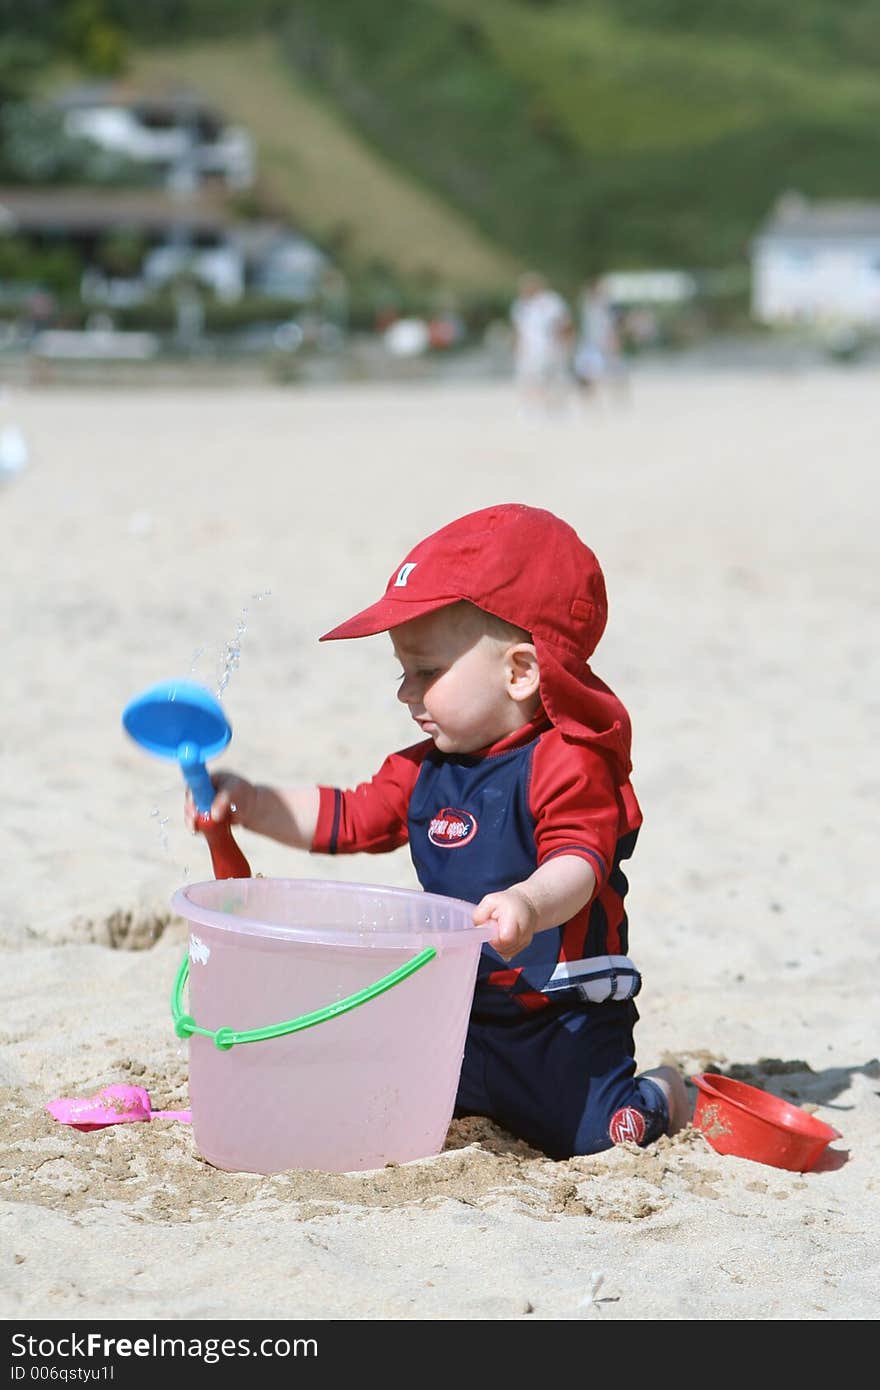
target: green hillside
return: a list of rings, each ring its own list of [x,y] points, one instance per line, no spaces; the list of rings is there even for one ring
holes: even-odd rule
[[[131,56],[127,75],[133,86],[151,90],[170,83],[188,84],[199,91],[231,120],[246,125],[256,143],[261,192],[270,206],[281,209],[301,227],[347,261],[361,267],[388,265],[403,279],[427,283],[434,279],[463,290],[500,289],[515,277],[518,267],[515,257],[485,235],[444,198],[392,163],[285,64],[277,39],[249,35],[238,39],[138,49]]]
[[[357,263],[384,261],[405,275],[493,287],[531,262],[567,285],[600,268],[663,265],[718,268],[744,260],[752,234],[782,190],[794,188],[811,197],[880,197],[880,9],[875,0],[559,0],[196,0],[42,0],[29,8],[0,0],[8,34],[66,51],[94,70],[117,68],[127,55],[134,79],[181,73],[256,132],[265,179],[291,215]]]
[[[518,0],[358,0],[298,0],[278,28],[287,59],[388,154],[467,213],[490,235],[523,257],[572,277],[613,264],[719,266],[741,258],[759,221],[781,191],[792,186],[812,196],[880,196],[880,91],[874,65],[880,57],[880,8],[855,0],[802,0],[737,0],[570,0],[528,4]]]

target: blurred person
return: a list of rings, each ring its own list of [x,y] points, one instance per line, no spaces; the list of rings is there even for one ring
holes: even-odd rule
[[[514,369],[523,407],[528,410],[535,408],[542,410],[558,408],[564,400],[567,374],[567,362],[574,331],[572,314],[564,299],[550,287],[544,277],[536,272],[528,272],[519,281],[517,296],[513,302],[510,313],[514,331]]]
[[[642,816],[630,779],[630,723],[626,708],[586,664],[605,627],[607,604],[603,575],[596,557],[567,523],[544,509],[504,503],[460,517],[418,543],[392,572],[384,596],[322,637],[323,641],[388,634],[401,670],[397,696],[419,729],[420,741],[389,755],[371,780],[355,787],[258,785],[230,772],[215,773],[212,816],[312,853],[389,852],[407,843],[423,890],[473,903],[473,923],[491,925],[492,937],[481,951],[456,1102],[456,1113],[484,1115],[556,1159],[597,1152],[623,1142],[644,1146],[685,1124],[689,1101],[678,1070],[666,1065],[637,1074],[633,1033],[641,977],[628,952],[627,881],[620,865],[634,852]],[[196,812],[188,793],[185,816],[192,830]]]
[[[605,281],[599,276],[585,283],[579,303],[579,331],[572,364],[574,376],[583,397],[595,397],[602,382],[607,382],[619,389],[626,387],[626,376],[623,358],[620,326]]]
[[[659,341],[660,331],[656,313],[648,306],[632,308],[624,317],[620,325],[621,337],[638,351],[655,345]]]

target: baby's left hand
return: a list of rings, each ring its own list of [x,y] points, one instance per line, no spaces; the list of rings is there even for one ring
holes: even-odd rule
[[[498,924],[497,934],[489,943],[505,960],[509,960],[529,945],[535,933],[538,917],[537,909],[527,895],[519,888],[513,887],[507,890],[486,895],[474,910],[473,919],[476,926],[491,920]]]

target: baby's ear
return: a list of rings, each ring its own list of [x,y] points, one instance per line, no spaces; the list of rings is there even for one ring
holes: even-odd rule
[[[536,648],[530,643],[517,643],[509,648],[506,657],[508,694],[516,701],[526,701],[539,692],[540,674]]]

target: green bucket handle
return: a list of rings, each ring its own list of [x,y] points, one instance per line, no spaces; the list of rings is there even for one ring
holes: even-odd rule
[[[435,948],[427,948],[401,966],[371,985],[333,1004],[291,1020],[262,1028],[240,1031],[224,1028],[211,1030],[200,1027],[191,1016],[183,1012],[183,993],[189,974],[189,952],[185,953],[175,979],[171,999],[171,1009],[176,1035],[182,1039],[197,1034],[212,1039],[217,1049],[228,1050],[236,1044],[268,1040],[306,1029],[334,1018],[378,996],[415,973],[436,956]]]

